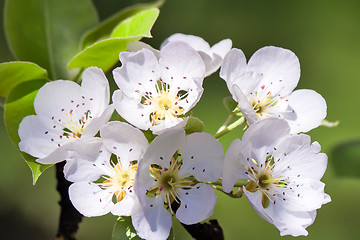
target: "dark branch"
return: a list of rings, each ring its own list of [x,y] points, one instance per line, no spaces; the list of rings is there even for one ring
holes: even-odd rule
[[[222,229],[219,224],[217,220],[210,220],[209,223],[199,223],[191,225],[188,225],[182,224],[184,227],[190,234],[194,239],[199,240],[224,240],[224,237]]]
[[[215,220],[209,220],[209,223],[198,223],[190,225],[182,224],[183,226],[194,239],[199,240],[224,240],[224,235],[222,229],[219,224],[217,220],[213,219]],[[178,203],[174,201],[171,205],[172,211],[176,212],[179,207]]]
[[[56,176],[58,184],[57,185],[57,189],[59,193],[61,198],[59,202],[60,208],[61,208],[59,224],[58,228],[58,232],[54,240],[76,240],[76,234],[78,230],[78,226],[81,221],[83,216],[74,208],[69,198],[68,192],[69,186],[72,184],[64,178],[63,169],[66,161],[56,164]]]

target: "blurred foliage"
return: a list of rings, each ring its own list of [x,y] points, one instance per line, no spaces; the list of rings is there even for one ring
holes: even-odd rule
[[[348,141],[341,143],[332,150],[331,155],[332,159],[332,163],[334,166],[334,170],[337,175],[343,177],[355,177],[360,178],[360,139],[356,140]]]
[[[67,68],[67,64],[70,59],[79,49],[79,40],[84,32],[98,23],[98,19],[95,8],[90,0],[80,0],[74,1],[70,0],[54,1],[32,0],[33,1],[13,0],[7,0],[4,10],[4,21],[5,29],[9,44],[14,55],[20,60],[33,62],[46,69],[49,74],[49,78],[53,80],[60,79],[70,79],[77,74],[78,70],[70,72]]]
[[[331,121],[340,120],[340,126],[333,128],[318,128],[309,133],[314,141],[318,141],[322,147],[322,151],[329,154],[329,166],[323,180],[326,184],[326,192],[332,197],[332,202],[324,206],[319,210],[314,224],[308,228],[309,236],[296,239],[326,239],[330,240],[345,239],[357,239],[360,234],[358,223],[358,217],[360,210],[357,206],[360,199],[360,181],[355,178],[341,178],[336,174],[337,160],[331,153],[331,149],[350,139],[360,138],[359,112],[354,108],[358,102],[358,92],[360,85],[358,70],[360,63],[360,49],[359,45],[360,33],[360,2],[352,0],[336,1],[330,0],[308,1],[295,0],[291,1],[279,0],[274,1],[262,0],[257,1],[235,0],[184,0],[180,1],[168,0],[160,10],[160,15],[152,30],[153,39],[145,39],[156,49],[165,38],[177,32],[201,36],[212,45],[225,38],[232,39],[234,47],[241,48],[248,58],[258,49],[264,46],[272,45],[291,49],[299,58],[302,71],[298,88],[313,89],[323,95],[328,105],[328,114],[327,119]],[[54,173],[49,169],[33,188],[31,181],[31,174],[7,136],[2,117],[0,123],[0,147],[2,166],[0,172],[0,219],[18,224],[1,224],[2,239],[44,239],[44,235],[50,237],[56,232],[59,209],[57,203],[59,197],[55,189]],[[235,200],[219,193],[217,203],[212,218],[217,218],[225,233],[225,239],[294,239],[292,236],[280,237],[279,232],[275,227],[261,219],[255,212],[245,198]],[[222,98],[229,95],[225,82],[215,74],[204,80],[204,93],[202,99],[193,110],[194,116],[203,120],[206,126],[205,131],[214,134],[229,114],[222,104]],[[111,239],[112,229],[116,218],[110,214],[103,217],[84,219],[79,231],[79,239]],[[133,4],[152,1],[128,0],[94,0],[100,19],[105,19],[125,7]],[[0,61],[14,60],[4,38],[3,23],[0,27]],[[241,136],[243,130],[239,128],[220,139],[226,149],[233,139]],[[174,221],[175,229],[174,233],[177,239],[191,239],[179,223]],[[341,155],[344,167],[357,169],[356,165],[349,165],[346,161],[347,155]],[[0,7],[3,8],[4,0],[0,0]],[[9,209],[14,210],[13,214],[9,214]]]

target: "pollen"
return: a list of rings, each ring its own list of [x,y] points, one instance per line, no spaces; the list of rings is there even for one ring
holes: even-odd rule
[[[181,164],[173,157],[170,163],[169,168],[163,168],[157,165],[150,165],[150,173],[156,183],[153,187],[148,190],[147,196],[151,197],[163,194],[164,196],[166,206],[170,206],[170,212],[171,210],[171,205],[174,201],[178,203],[181,202],[180,196],[178,194],[178,190],[181,189],[189,190],[195,185],[194,181],[187,175],[182,177],[180,173]]]
[[[134,181],[137,168],[137,164],[130,165],[127,167],[122,167],[122,165],[119,161],[114,167],[114,170],[112,175],[108,177],[104,176],[103,176],[106,180],[102,183],[100,184],[101,188],[106,189],[110,192],[114,193],[117,202],[121,201],[126,195],[127,192],[130,191],[134,184]]]
[[[274,203],[274,200],[270,198],[275,198],[277,194],[278,189],[283,189],[287,187],[287,182],[280,177],[282,176],[274,176],[273,168],[275,167],[274,157],[268,156],[264,164],[260,164],[260,167],[254,159],[252,159],[256,166],[248,168],[247,172],[251,174],[251,180],[246,186],[246,190],[250,192],[255,192],[260,191],[262,194],[262,201],[261,201],[263,208],[267,208],[269,204],[269,200]],[[285,195],[284,191],[282,195]]]
[[[63,136],[68,136],[72,137],[73,140],[78,139],[80,139],[86,126],[90,123],[89,119],[91,118],[90,114],[90,110],[86,112],[81,116],[80,117],[75,114],[73,110],[70,110],[70,112],[66,114],[67,120],[68,121],[63,121],[62,124],[64,127],[63,132],[64,130]]]
[[[250,104],[253,108],[257,116],[258,120],[260,120],[262,119],[270,116],[274,107],[275,107],[278,101],[277,97],[271,97],[271,92],[269,92],[264,96],[259,96],[257,93],[253,94],[249,97],[249,102]]]
[[[184,114],[184,110],[181,106],[181,101],[186,98],[188,92],[181,93],[185,91],[181,91],[177,93],[171,93],[169,85],[163,82],[159,81],[155,84],[156,88],[156,93],[151,93],[147,92],[142,96],[141,103],[144,105],[151,105],[152,111],[150,115],[150,119],[152,126],[160,124],[167,118],[171,116],[178,117]]]

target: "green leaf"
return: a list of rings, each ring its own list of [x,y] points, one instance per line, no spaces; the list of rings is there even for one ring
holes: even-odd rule
[[[9,45],[16,56],[20,60],[33,62],[41,66],[47,70],[51,79],[71,79],[77,74],[78,70],[74,71],[69,71],[66,66],[69,61],[79,50],[79,43],[83,33],[98,23],[98,19],[96,11],[91,0],[63,0],[59,1],[51,0],[7,0],[5,6],[5,30]]]
[[[113,228],[112,236],[112,240],[141,240],[141,239],[137,234],[132,224],[131,217],[119,217],[115,224]]]
[[[233,96],[228,96],[223,98],[223,103],[225,107],[229,112],[233,112],[235,108],[236,108],[238,104],[232,97]]]
[[[33,103],[39,88],[44,85],[48,81],[44,80],[34,80],[21,83],[12,90],[8,96],[5,103],[5,112],[4,110],[5,125],[9,136],[16,147],[30,168],[32,172],[33,180],[33,184],[35,184],[40,175],[51,165],[43,165],[36,162],[35,158],[19,150],[18,144],[20,141],[18,134],[18,128],[20,123],[25,116],[35,114]]]
[[[131,17],[126,19],[118,24],[111,34],[110,37],[121,37],[140,36],[149,38],[152,37],[150,31],[153,25],[159,14],[159,9],[155,8],[145,10],[138,13]]]
[[[119,53],[127,50],[127,43],[135,41],[139,38],[137,37],[133,37],[131,38],[112,38],[103,40],[98,42],[87,48],[75,56],[71,61],[68,66],[68,68],[86,68],[92,66],[96,66],[100,68],[106,73],[115,63],[119,61]]]
[[[94,43],[100,39],[106,38],[111,34],[113,30],[119,23],[128,18],[144,10],[152,8],[157,8],[161,6],[164,2],[164,0],[159,0],[153,3],[143,4],[137,4],[123,9],[114,15],[104,21],[98,25],[94,28],[88,31],[83,38],[82,43],[82,50]]]
[[[344,177],[355,177],[360,178],[360,139],[354,140],[342,143],[334,148],[332,152],[330,160],[334,166],[334,169],[337,175]]]
[[[37,79],[47,79],[47,71],[35,64],[30,62],[6,62],[4,63],[0,63],[0,97],[6,97],[13,88],[17,85],[23,82],[32,80]]]
[[[92,66],[96,66],[100,68],[105,72],[106,72],[114,65],[118,62],[119,53],[127,50],[127,44],[139,40],[143,37],[150,37],[150,30],[158,17],[159,11],[157,8],[154,8],[142,11],[130,17],[119,24],[111,35],[111,38],[101,40],[86,48],[72,59],[67,68],[86,68]]]

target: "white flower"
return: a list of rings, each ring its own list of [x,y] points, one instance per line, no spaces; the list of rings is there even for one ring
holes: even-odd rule
[[[238,107],[246,119],[249,125],[261,119],[271,116],[286,119],[290,125],[291,129],[291,133],[306,132],[319,126],[326,115],[326,103],[322,96],[314,91],[305,89],[293,91],[299,81],[300,73],[300,68],[299,61],[295,54],[289,50],[272,46],[259,49],[250,59],[247,65],[245,56],[241,50],[237,49],[232,49],[227,55],[224,60],[220,71],[220,75],[226,82],[230,92],[235,100],[239,103]]]
[[[203,91],[202,84],[205,72],[205,68],[203,60],[197,52],[187,44],[180,42],[167,44],[160,52],[159,60],[152,51],[145,49],[133,53],[129,52],[124,52],[120,53],[120,60],[123,65],[113,71],[115,81],[121,90],[114,91],[113,100],[116,109],[120,115],[130,123],[143,130],[149,129],[155,133],[174,126],[183,121],[184,116],[199,100]]]
[[[67,161],[64,170],[65,177],[70,181],[74,182],[69,189],[69,196],[75,208],[84,215],[90,217],[103,215],[110,212],[115,215],[122,216],[129,216],[138,202],[137,198],[133,190],[137,166],[149,144],[147,140],[141,131],[125,123],[119,122],[110,122],[101,129],[101,139],[95,138],[77,143],[76,155],[77,159],[73,161]],[[116,155],[116,161],[111,160],[111,154]]]
[[[37,158],[37,161],[44,164],[51,164],[71,159],[71,149],[73,149],[72,143],[80,139],[88,139],[94,136],[100,129],[110,118],[113,112],[113,106],[109,104],[110,95],[108,82],[102,70],[98,68],[92,67],[85,70],[81,86],[72,81],[60,80],[49,82],[39,89],[34,101],[34,106],[36,114],[25,117],[20,124],[18,132],[21,140],[19,144],[19,149]]]
[[[222,145],[210,135],[206,133],[196,133],[186,136],[183,128],[177,128],[168,130],[158,136],[150,145],[138,167],[135,186],[134,188],[143,209],[132,215],[133,224],[140,237],[147,239],[166,239],[169,233],[171,226],[171,214],[175,214],[172,204],[179,205],[175,215],[183,224],[193,224],[201,221],[209,217],[212,213],[217,198],[211,186],[205,183],[218,180],[222,173],[223,161],[223,152]]]
[[[243,189],[247,198],[255,210],[262,218],[276,226],[280,231],[280,235],[307,235],[305,228],[313,223],[317,210],[324,204],[330,201],[330,197],[324,193],[324,184],[320,181],[325,171],[327,164],[327,154],[320,153],[320,146],[317,142],[311,143],[309,135],[289,135],[290,128],[285,120],[274,118],[268,118],[251,125],[244,134],[242,140],[237,139],[232,142],[225,155],[223,178],[223,189],[227,192],[231,191],[237,179],[250,181]]]
[[[206,68],[206,76],[210,75],[219,69],[223,59],[230,50],[232,46],[232,41],[229,39],[225,39],[216,44],[211,47],[205,40],[200,37],[192,35],[188,35],[177,33],[172,35],[168,38],[162,43],[161,48],[163,48],[167,44],[171,42],[178,42],[176,41],[184,42],[188,44],[196,50],[200,54],[204,61]]]

